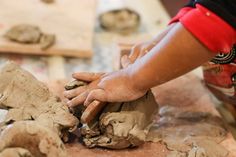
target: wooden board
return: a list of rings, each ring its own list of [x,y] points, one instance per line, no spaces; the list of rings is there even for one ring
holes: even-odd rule
[[[52,4],[47,4],[40,1],[42,0],[22,0],[18,1],[12,0],[1,0],[0,3],[0,52],[5,53],[20,53],[24,54],[47,55],[59,55],[77,57],[90,57],[93,55],[92,50],[92,43],[94,26],[95,22],[95,18],[96,0],[57,0]],[[57,39],[55,45],[46,51],[42,51],[38,45],[29,45],[19,44],[11,42],[6,39],[2,37],[7,30],[14,25],[18,24],[31,24],[39,26],[43,32],[56,34]]]

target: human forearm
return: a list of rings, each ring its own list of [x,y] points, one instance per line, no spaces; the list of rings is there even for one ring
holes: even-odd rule
[[[181,25],[183,24],[177,23],[171,30],[149,53],[136,62],[131,66],[127,70],[128,75],[130,76],[134,85],[141,90],[145,90],[168,81],[188,72],[193,69],[199,66],[203,63],[211,59],[215,55],[205,47],[190,33]]]

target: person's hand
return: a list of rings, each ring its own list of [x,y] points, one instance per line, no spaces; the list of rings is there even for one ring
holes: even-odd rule
[[[134,100],[142,96],[146,93],[147,90],[143,90],[137,89],[135,85],[131,79],[126,71],[127,70],[120,70],[120,71],[103,74],[80,72],[82,73],[74,73],[73,76],[75,79],[82,80],[88,82],[92,82],[87,86],[79,87],[75,89],[67,91],[64,92],[64,96],[69,99],[72,99],[67,102],[68,106],[73,107],[84,103],[85,106],[88,106],[92,101],[97,100],[103,102],[124,102]]]
[[[156,44],[154,41],[148,41],[150,42],[141,43],[134,45],[132,48],[129,56],[127,55],[122,56],[121,60],[121,64],[123,68],[124,68],[130,65],[131,64],[135,63],[134,62],[142,57],[150,51]]]

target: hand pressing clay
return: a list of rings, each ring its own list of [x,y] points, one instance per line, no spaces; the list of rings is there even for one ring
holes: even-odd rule
[[[65,157],[67,156],[66,151],[64,145],[58,135],[56,134],[51,130],[41,125],[37,124],[37,122],[33,121],[22,121],[20,122],[14,122],[16,123],[9,125],[2,133],[1,131],[0,140],[0,152],[3,153],[8,149],[11,148],[18,147],[26,149],[35,157]]]
[[[89,125],[81,127],[81,132],[83,139],[85,145],[90,148],[95,147],[102,147],[114,149],[122,149],[130,147],[134,147],[143,144],[146,139],[147,134],[153,122],[154,117],[158,110],[158,106],[151,91],[149,91],[146,95],[141,98],[131,102],[121,103],[113,103],[107,104],[100,115],[97,116],[98,118],[88,124]],[[66,85],[64,89],[70,90],[78,87],[87,85],[87,83],[78,80],[74,80]],[[79,106],[74,108],[80,108],[79,113],[77,115],[81,116],[84,109],[80,107],[84,105]]]
[[[52,46],[55,42],[56,38],[54,34],[46,34],[42,32],[38,26],[31,25],[25,24],[21,24],[19,25],[14,26],[9,30],[8,30],[4,36],[8,39],[19,43],[28,44],[40,44],[41,49],[44,50],[45,50]]]
[[[140,17],[138,13],[132,10],[128,9],[120,9],[118,10],[113,10],[102,14],[99,19],[101,27],[105,29],[105,30],[117,32],[126,35],[136,31],[138,28],[140,24]]]
[[[17,121],[32,120],[36,121],[37,123],[50,129],[54,131],[54,133],[60,136],[64,136],[63,131],[73,131],[77,126],[79,122],[77,118],[70,113],[69,108],[65,105],[54,95],[50,92],[46,85],[39,81],[33,76],[28,72],[22,69],[17,65],[13,63],[9,63],[4,66],[0,72],[0,108],[9,110],[2,124],[1,125],[5,126],[9,124],[13,123]]]
[[[5,149],[1,152],[0,153],[0,157],[33,157],[32,155],[28,150],[21,148],[17,147],[19,148],[15,147],[17,148],[9,148]]]

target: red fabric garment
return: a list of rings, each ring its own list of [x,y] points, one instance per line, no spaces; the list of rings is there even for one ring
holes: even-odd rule
[[[177,21],[181,22],[188,31],[189,31],[202,43],[211,51],[217,53],[221,52],[222,53],[228,53],[236,42],[236,33],[235,29],[219,17],[217,15],[206,8],[198,4],[197,3],[196,8],[192,8],[188,7],[181,9],[177,16],[172,19],[170,23],[177,22]]]
[[[175,17],[173,17],[169,23],[169,25],[173,23],[178,22],[181,17],[182,17],[191,10],[195,8],[189,7],[185,7],[183,8],[179,11]]]

